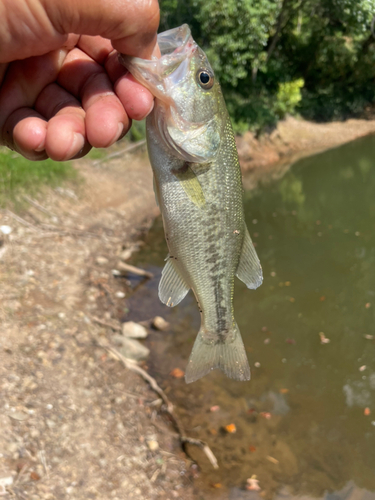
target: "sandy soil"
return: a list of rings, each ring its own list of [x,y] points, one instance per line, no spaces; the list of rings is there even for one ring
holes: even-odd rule
[[[145,156],[138,153],[96,165],[83,159],[76,164],[84,181],[76,185],[45,191],[37,200],[45,211],[28,203],[17,219],[7,211],[0,212],[0,225],[10,225],[12,233],[0,239],[0,496],[21,499],[143,499],[201,498],[192,481],[196,471],[181,450],[172,428],[154,404],[157,397],[139,377],[128,371],[99,344],[114,342],[114,332],[92,321],[95,314],[108,322],[118,319],[125,320],[127,313],[121,293],[132,293],[127,279],[112,273],[126,248],[137,249],[138,240],[158,212],[154,200],[151,171]],[[350,121],[343,124],[316,125],[288,118],[272,134],[257,140],[249,133],[238,140],[242,168],[252,172],[248,186],[253,187],[267,177],[280,176],[297,157],[331,147],[375,131],[375,121]]]
[[[93,322],[92,315],[98,316],[107,321],[126,315],[123,298],[118,298],[118,292],[129,294],[127,280],[112,274],[122,252],[136,241],[140,233],[146,230],[156,213],[150,169],[145,156],[129,157],[96,168],[82,160],[78,166],[84,180],[81,186],[66,186],[58,191],[48,190],[38,198],[46,213],[29,204],[20,214],[23,224],[4,211],[0,216],[0,225],[10,225],[12,233],[1,238],[0,260],[0,496],[21,499],[155,499],[192,498],[190,462],[186,459],[170,426],[153,404],[158,398],[138,376],[128,371],[97,343],[113,345],[112,331]]]

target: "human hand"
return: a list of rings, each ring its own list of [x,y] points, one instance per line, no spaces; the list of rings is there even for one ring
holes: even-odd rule
[[[93,147],[108,147],[129,131],[132,119],[143,119],[153,108],[153,97],[150,92],[133,79],[118,62],[117,52],[150,59],[155,47],[159,16],[158,0],[0,0],[0,117],[0,145],[5,145],[33,161],[49,157],[55,160],[64,160],[83,156]]]

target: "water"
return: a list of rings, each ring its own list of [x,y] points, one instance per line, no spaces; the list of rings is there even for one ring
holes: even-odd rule
[[[199,482],[203,498],[248,498],[255,493],[244,491],[247,478],[256,475],[265,497],[301,495],[320,498],[327,492],[335,492],[338,497],[364,496],[375,498],[370,492],[375,491],[375,142],[375,137],[368,137],[339,148],[299,161],[277,182],[270,182],[255,191],[245,191],[245,208],[247,223],[264,269],[264,284],[257,291],[250,291],[238,280],[235,291],[235,314],[247,349],[253,379],[247,383],[233,382],[217,371],[188,387],[181,379],[173,379],[169,374],[172,368],[185,368],[200,321],[196,303],[190,295],[176,308],[168,309],[157,301],[157,286],[166,251],[160,219],[155,223],[137,260],[138,265],[154,270],[156,277],[139,290],[130,304],[134,318],[143,319],[152,311],[165,317],[173,325],[170,332],[153,334],[150,341],[154,354],[149,368],[179,407],[179,414],[189,434],[207,441],[219,460],[220,469],[214,472],[201,452],[190,447],[191,454],[198,460],[202,470]],[[232,422],[238,430],[231,435],[222,429]],[[209,411],[213,405],[220,405],[219,411]]]

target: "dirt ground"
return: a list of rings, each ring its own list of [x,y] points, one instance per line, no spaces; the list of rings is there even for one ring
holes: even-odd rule
[[[28,201],[17,215],[5,210],[0,213],[0,225],[12,228],[10,235],[0,235],[0,497],[22,499],[168,499],[179,498],[186,500],[202,498],[194,484],[196,469],[182,451],[171,424],[163,416],[157,396],[139,376],[128,370],[104,348],[115,343],[114,331],[97,323],[94,316],[108,322],[127,319],[124,295],[132,293],[126,276],[115,272],[127,249],[136,250],[141,236],[147,230],[157,213],[152,186],[152,174],[145,154],[137,153],[97,164],[85,159],[76,163],[83,181],[53,190],[49,189],[37,198],[38,206]],[[253,172],[248,185],[253,187],[267,176],[281,176],[296,156],[327,148],[375,131],[375,121],[360,121],[324,126],[289,119],[270,135],[259,140],[247,134],[238,143],[243,168]]]
[[[129,293],[126,277],[112,275],[122,252],[136,242],[139,234],[146,230],[156,213],[150,168],[145,155],[131,156],[95,167],[87,161],[77,162],[83,181],[80,185],[45,191],[38,199],[44,210],[29,204],[18,214],[23,218],[17,221],[11,213],[4,211],[0,214],[0,226],[9,225],[13,230],[8,236],[2,235],[0,253],[0,497],[23,499],[157,499],[192,498],[191,464],[183,453],[170,425],[160,415],[157,396],[140,377],[127,370],[99,344],[113,345],[111,330],[94,322],[92,316],[98,316],[107,322],[125,315],[123,294]]]

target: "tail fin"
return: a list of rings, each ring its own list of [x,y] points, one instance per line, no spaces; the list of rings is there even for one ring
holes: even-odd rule
[[[215,340],[207,340],[207,336],[201,329],[198,334],[193,347],[185,373],[185,379],[186,383],[194,382],[216,368],[220,369],[230,378],[242,381],[250,380],[250,370],[245,350],[239,329],[236,324],[234,331],[229,334],[225,341],[215,343]]]

